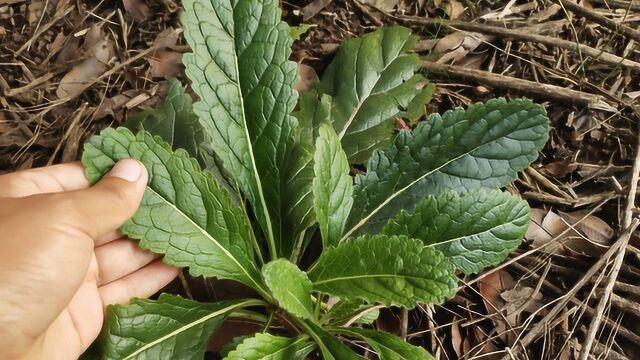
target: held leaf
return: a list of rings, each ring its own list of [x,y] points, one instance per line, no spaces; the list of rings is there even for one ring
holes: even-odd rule
[[[332,128],[327,123],[319,127],[319,135],[316,141],[316,149],[314,159],[314,167],[315,177],[313,182],[314,209],[319,224],[324,248],[337,245],[343,232],[353,201],[352,195],[353,191],[352,179],[349,174],[350,168],[345,154],[340,145],[340,141]]]
[[[434,113],[412,131],[401,131],[391,146],[383,151],[377,151],[367,164],[367,174],[356,177],[354,189],[354,206],[350,215],[344,239],[353,234],[363,232],[378,232],[390,218],[396,215],[401,209],[412,210],[420,199],[429,194],[436,195],[447,189],[463,192],[480,187],[497,188],[505,186],[517,178],[517,174],[535,160],[548,138],[548,118],[543,107],[528,100],[514,100],[497,99],[473,105],[466,110],[460,108],[446,112],[441,116]]]
[[[228,193],[215,182],[210,173],[201,171],[197,162],[181,149],[173,152],[167,143],[143,131],[134,136],[127,128],[107,128],[86,142],[82,159],[87,177],[93,183],[100,179],[117,161],[131,157],[142,162],[147,169],[149,176],[148,184],[140,207],[132,219],[122,226],[121,232],[132,239],[140,240],[140,247],[165,255],[163,262],[180,267],[189,267],[191,275],[232,279],[243,283],[261,292],[266,293],[254,261],[254,254],[250,240],[252,236],[248,222],[242,209],[231,204]]]
[[[110,305],[107,309],[106,326],[103,330],[100,339],[104,347],[103,358],[111,360],[146,359],[202,359],[210,336],[215,332],[231,311],[240,308],[255,305],[260,302],[256,300],[243,300],[231,302],[223,302],[211,304],[202,304],[176,296],[165,294],[161,294],[158,300],[132,299],[129,305]]]
[[[271,293],[281,307],[293,315],[306,319],[312,317],[312,311],[311,293],[312,285],[306,274],[302,271],[294,264],[284,259],[277,259],[265,265],[262,270],[262,274],[266,284],[271,291]]]
[[[292,145],[291,139],[294,121],[290,114],[295,105],[297,97],[294,87],[297,75],[296,65],[288,60],[292,41],[288,34],[288,26],[280,20],[281,13],[278,0],[243,1],[221,0],[185,0],[182,21],[185,26],[185,37],[194,52],[183,56],[187,76],[192,80],[192,87],[201,100],[193,106],[207,135],[211,137],[213,149],[251,204],[267,239],[272,258],[277,258],[282,229],[281,218],[282,185],[284,181],[284,171]]]
[[[387,306],[392,305],[413,308],[418,302],[429,303],[440,303],[454,294],[457,280],[453,273],[454,267],[443,254],[432,248],[425,247],[421,241],[401,236],[375,235],[377,236],[364,236],[342,242],[338,247],[325,249],[316,263],[308,273],[315,290],[344,298],[358,298],[370,303],[380,303]]]
[[[252,337],[247,338],[225,357],[224,360],[304,360],[309,353],[316,347],[312,342],[310,342],[308,336],[301,336],[294,338],[289,338],[271,335],[267,333],[257,333]]]
[[[407,28],[397,26],[379,29],[360,38],[345,41],[341,45],[334,59],[323,74],[320,85],[321,92],[332,97],[331,122],[351,163],[362,163],[369,159],[374,150],[388,145],[393,138],[396,118],[406,115],[406,109],[410,108],[414,110],[419,107],[415,103],[409,106],[416,98],[427,102],[429,88],[423,88],[426,81],[422,75],[416,74],[420,67],[418,54],[410,53],[415,41]]]
[[[402,211],[385,226],[383,232],[388,235],[403,235],[422,240],[426,246],[433,246],[451,259],[455,266],[466,274],[477,273],[486,267],[498,264],[510,253],[519,246],[527,230],[530,212],[526,202],[512,195],[496,190],[474,190],[462,195],[448,190],[436,197],[430,196],[419,203],[413,213]]]
[[[422,348],[417,346],[412,345],[400,338],[391,334],[385,332],[366,329],[341,327],[339,328],[332,328],[331,332],[362,339],[370,345],[380,360],[435,360],[432,356]]]

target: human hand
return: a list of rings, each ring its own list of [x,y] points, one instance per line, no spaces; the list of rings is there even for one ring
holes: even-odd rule
[[[134,160],[122,160],[99,182],[90,188],[80,163],[66,164],[18,172],[0,176],[0,358],[17,359],[77,359],[98,335],[104,319],[104,306],[113,303],[125,303],[132,297],[148,297],[168,283],[177,275],[177,269],[164,265],[154,254],[140,250],[135,242],[122,237],[116,230],[133,215],[139,206],[147,181],[147,174],[143,165]]]

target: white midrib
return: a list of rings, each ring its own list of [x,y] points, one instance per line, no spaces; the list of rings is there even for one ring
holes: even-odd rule
[[[377,86],[379,81],[382,76],[382,72],[383,74],[393,62],[401,56],[401,50],[392,60],[388,62],[385,66],[378,74],[379,75],[374,85],[370,89],[367,94],[361,97],[356,107],[345,124],[339,135],[338,134],[340,141],[345,136],[348,129],[351,125],[357,114],[364,103],[371,95],[373,91],[373,89]],[[406,45],[406,39],[402,46]]]
[[[275,250],[275,241],[269,210],[268,210],[262,186],[261,179],[258,172],[250,136],[246,120],[246,115],[243,96],[240,81],[238,59],[239,55],[236,48],[235,41],[235,34],[229,34],[233,40],[234,65],[237,78],[237,87],[242,113],[243,129],[246,137],[249,154],[254,176],[258,190],[259,199],[264,213],[268,234],[267,234],[270,244],[271,244],[270,249],[272,257],[278,254],[274,254]]]
[[[181,327],[168,334],[165,335],[141,347],[123,359],[124,360],[132,359],[139,354],[161,343],[166,340],[192,328],[209,320],[216,317],[228,312],[238,307],[242,307],[255,301],[256,300],[250,300],[235,304],[215,312],[209,314],[195,321]]]
[[[372,217],[383,208],[390,202],[402,193],[414,185],[428,176],[440,170],[446,166],[459,159],[471,153],[477,149],[485,144],[482,144],[448,161],[426,173],[415,180],[406,186],[395,192],[379,205],[375,208],[366,216],[362,219],[343,236],[340,240],[340,242],[345,240],[350,236],[358,229],[362,226]]]
[[[314,286],[333,282],[342,281],[362,279],[375,278],[413,278],[422,280],[426,279],[424,277],[407,275],[393,274],[367,274],[363,275],[348,276],[340,277],[336,277],[325,280],[318,281],[314,281]]]
[[[160,198],[174,210],[180,214],[191,224],[203,235],[207,238],[217,247],[230,259],[236,264],[247,277],[251,281],[253,282],[257,289],[261,289],[261,286],[253,278],[248,272],[245,268],[236,258],[233,254],[232,254],[225,248],[210,234],[206,231],[172,203],[163,197],[154,190],[151,187],[147,186],[147,190],[148,190]]]

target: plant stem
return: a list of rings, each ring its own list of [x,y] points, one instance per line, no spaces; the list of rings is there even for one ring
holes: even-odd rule
[[[300,234],[296,242],[291,258],[291,262],[295,264],[298,262],[302,252],[302,248],[304,241],[306,230],[305,230],[300,233]]]
[[[316,298],[316,299],[314,311],[314,317],[313,317],[316,322],[319,321],[320,314],[320,310],[322,306],[323,302],[322,301],[322,295],[320,292]]]
[[[274,316],[275,311],[271,310],[273,311],[270,311],[269,316],[264,323],[264,324],[260,332],[267,332],[272,323],[275,315]]]
[[[270,322],[270,318],[268,318],[262,314],[251,311],[241,309],[233,312],[229,315],[229,317],[245,319],[243,320],[249,320],[257,322],[262,323]]]

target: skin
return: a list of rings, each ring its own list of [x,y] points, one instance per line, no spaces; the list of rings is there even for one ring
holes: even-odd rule
[[[103,323],[106,304],[127,303],[131,297],[148,297],[170,282],[177,274],[177,269],[162,264],[157,255],[140,250],[135,242],[122,237],[116,230],[133,215],[139,206],[147,181],[147,174],[143,165],[134,160],[122,160],[97,184],[90,186],[79,163],[66,164],[17,172],[0,176],[0,355],[4,359],[77,359],[97,337]]]

